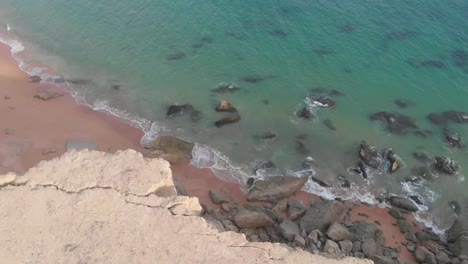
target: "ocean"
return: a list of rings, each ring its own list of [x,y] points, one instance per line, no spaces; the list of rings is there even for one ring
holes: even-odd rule
[[[273,175],[312,175],[325,180],[330,187],[325,187],[310,179],[305,190],[330,198],[358,199],[368,203],[378,203],[376,197],[385,192],[419,199],[421,212],[416,216],[419,220],[441,231],[450,225],[455,213],[447,204],[452,201],[465,202],[468,186],[464,176],[468,162],[468,150],[450,147],[443,136],[447,127],[468,141],[468,124],[450,121],[443,125],[436,125],[428,119],[428,114],[450,111],[468,112],[468,2],[464,0],[449,1],[421,0],[391,2],[382,0],[332,1],[279,0],[226,2],[209,0],[189,1],[142,1],[0,0],[0,40],[10,45],[25,71],[70,90],[77,100],[98,110],[109,112],[130,120],[145,131],[144,143],[162,134],[172,134],[196,143],[192,164],[201,167],[210,167],[221,179],[243,183],[250,177],[263,178]],[[371,169],[367,179],[352,171],[359,159],[359,145],[363,140],[381,148],[390,148],[400,157],[400,169],[394,173]],[[459,162],[460,169],[456,175],[437,174],[435,179],[411,183],[402,180],[416,173],[415,169],[428,165],[414,159],[413,152],[421,152],[431,156],[447,156]],[[389,131],[382,122],[370,120],[370,115],[380,111],[395,113],[415,121],[401,131]],[[227,100],[235,106],[242,118],[238,123],[216,127],[213,122],[230,115],[213,110],[220,100]],[[166,116],[168,106],[190,104],[197,112],[196,118],[188,114],[170,118]],[[320,105],[322,98],[331,98],[335,105],[329,109]],[[230,85],[239,89],[222,93],[214,89]],[[304,107],[311,118],[306,119],[298,117]],[[257,170],[259,165],[268,161],[271,168]],[[303,168],[304,159],[312,163],[312,167]],[[343,181],[349,182],[351,187],[343,187]]]

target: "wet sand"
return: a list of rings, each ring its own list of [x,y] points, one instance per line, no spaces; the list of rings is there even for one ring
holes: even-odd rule
[[[11,171],[19,173],[23,173],[41,161],[52,159],[61,155],[66,151],[66,143],[70,140],[83,140],[92,142],[97,145],[98,150],[109,152],[125,149],[132,149],[145,153],[147,152],[140,144],[140,140],[143,135],[141,130],[113,116],[93,110],[86,106],[77,104],[74,99],[63,90],[52,85],[31,82],[28,76],[19,70],[17,63],[11,55],[9,47],[0,43],[0,174]],[[242,188],[237,184],[225,182],[215,177],[210,169],[199,169],[189,165],[172,166],[174,178],[182,184],[189,195],[198,197],[201,203],[215,208],[207,192],[211,190],[226,193],[230,196],[233,202],[243,204],[247,202]],[[405,235],[400,232],[398,227],[392,224],[397,221],[388,214],[388,209],[372,208],[357,203],[351,212],[351,219],[355,221],[360,220],[370,222],[379,221],[387,241],[388,246],[393,247],[401,246],[400,260],[415,262],[413,256],[401,243],[404,239]],[[32,97],[40,91],[55,91],[63,94],[63,96],[45,101]],[[305,205],[309,205],[310,198],[318,201],[319,197],[301,191],[292,199],[299,199],[304,201]],[[365,213],[370,217],[364,217],[357,213]]]

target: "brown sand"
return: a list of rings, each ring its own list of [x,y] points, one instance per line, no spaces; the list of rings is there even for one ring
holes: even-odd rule
[[[17,63],[11,55],[9,47],[0,43],[0,174],[11,171],[22,174],[42,160],[48,160],[62,155],[66,150],[66,141],[73,139],[77,139],[89,141],[96,143],[99,150],[110,152],[123,149],[132,149],[145,153],[144,149],[139,143],[143,133],[140,129],[133,127],[119,119],[104,113],[98,112],[76,103],[72,97],[56,87],[30,82],[27,75],[18,69]],[[209,190],[227,193],[233,201],[242,204],[247,202],[244,194],[238,184],[225,182],[215,177],[210,169],[198,169],[189,165],[172,166],[173,177],[181,183],[189,195],[198,197],[203,204],[215,207],[208,195]],[[393,223],[397,221],[388,214],[388,209],[372,208],[358,203],[352,211],[352,220],[360,220],[370,222],[378,221],[390,247],[397,247],[404,240],[404,236]],[[33,97],[38,91],[56,91],[64,94],[64,96],[46,101],[39,100]],[[319,197],[301,191],[293,198],[303,200],[305,205],[309,205],[310,198],[318,201]],[[400,260],[414,262],[414,258],[403,245]],[[55,149],[53,153],[43,154],[43,151]],[[365,213],[370,217],[361,217],[357,213]]]

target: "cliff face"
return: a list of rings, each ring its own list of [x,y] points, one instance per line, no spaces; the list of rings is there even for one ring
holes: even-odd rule
[[[69,152],[54,160],[40,163],[37,167],[30,169],[23,177],[12,174],[0,176],[0,263],[205,263],[373,263],[367,260],[347,259],[339,261],[328,259],[301,251],[296,251],[284,245],[248,242],[243,235],[231,232],[220,233],[199,216],[202,210],[197,198],[177,196],[168,162],[161,160],[152,160],[144,159],[141,154],[131,150],[110,154],[94,151]]]

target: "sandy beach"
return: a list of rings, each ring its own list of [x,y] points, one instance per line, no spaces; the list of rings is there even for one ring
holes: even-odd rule
[[[11,55],[10,48],[4,45],[0,45],[0,105],[2,113],[0,119],[0,174],[11,172],[22,174],[42,160],[49,160],[60,156],[66,152],[66,144],[71,140],[82,140],[95,143],[98,150],[112,153],[118,150],[131,149],[144,153],[149,152],[140,145],[140,140],[143,135],[141,130],[117,118],[77,104],[72,97],[58,87],[32,82],[27,75],[19,70],[17,63]],[[225,182],[215,177],[209,169],[200,169],[187,165],[172,166],[173,177],[182,184],[188,195],[198,197],[202,204],[213,208],[220,207],[212,202],[208,193],[211,190],[227,194],[233,202],[241,205],[247,202],[245,195],[239,185],[232,183]],[[354,204],[350,214],[350,220],[355,221],[377,222],[383,232],[386,239],[387,246],[394,248],[400,247],[399,260],[414,263],[414,257],[402,243],[405,239],[405,234],[401,233],[395,219],[389,215],[388,209],[371,207],[361,204]],[[63,96],[44,101],[34,97],[38,92],[51,91],[63,94]],[[304,192],[299,192],[293,199],[302,200],[307,207],[311,200],[317,200],[321,198]],[[408,213],[407,222],[413,222]]]

